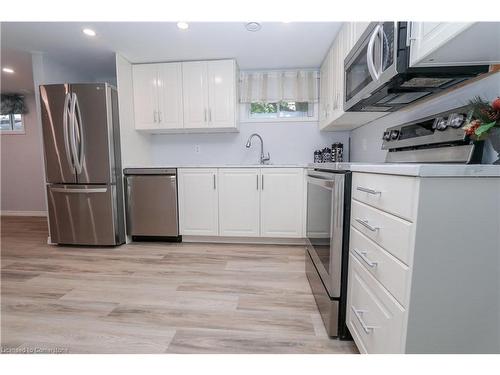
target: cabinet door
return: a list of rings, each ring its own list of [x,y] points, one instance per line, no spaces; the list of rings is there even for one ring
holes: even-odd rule
[[[360,352],[372,354],[393,353],[391,354],[404,353],[405,349],[404,340],[406,336],[405,317],[406,311],[394,298],[365,268],[351,252],[349,258],[349,264],[346,321],[347,325]]]
[[[474,23],[468,22],[410,22],[411,30],[410,29],[411,36],[410,61],[410,66],[413,66],[421,62],[431,53],[471,26]]]
[[[158,127],[158,83],[157,64],[141,64],[132,66],[134,105],[135,127],[137,129],[153,129]]]
[[[342,107],[339,102],[341,94],[342,87],[343,77],[340,73],[341,68],[343,65],[341,62],[341,49],[342,39],[340,34],[339,37],[335,41],[333,45],[332,52],[331,75],[331,81],[330,85],[331,89],[331,107],[332,109],[329,115],[330,122],[335,118],[337,113]]]
[[[235,62],[232,60],[221,60],[219,61],[208,61],[208,87],[209,93],[208,118],[209,126],[214,127],[235,127],[235,108],[236,104],[235,81]]]
[[[326,123],[327,113],[327,92],[328,80],[330,79],[329,64],[328,65],[329,60],[329,56],[330,52],[329,51],[320,68],[320,95],[319,102],[320,100],[319,109],[319,122],[321,127]]]
[[[219,224],[221,236],[235,236],[252,237],[259,236],[260,187],[259,168],[243,168],[239,169],[225,168],[220,168],[219,173]]]
[[[178,170],[179,182],[179,207],[180,233],[183,235],[193,235],[218,236],[218,202],[217,169],[205,169],[187,168]]]
[[[195,62],[186,62],[182,63],[183,91],[184,117],[184,128],[204,128],[208,126],[208,93],[207,70],[207,62],[203,61],[199,61]]]
[[[299,168],[262,168],[261,173],[261,236],[268,237],[278,237],[299,238],[303,237],[302,229],[303,227],[304,179],[303,170]]]
[[[364,32],[367,28],[369,26],[370,22],[351,22],[350,25],[350,36],[349,40],[348,49],[346,52],[346,56],[348,55],[351,50],[361,37]]]
[[[159,108],[158,117],[160,128],[182,128],[183,126],[182,72],[182,67],[181,63],[168,63],[164,64],[158,64],[158,86]]]

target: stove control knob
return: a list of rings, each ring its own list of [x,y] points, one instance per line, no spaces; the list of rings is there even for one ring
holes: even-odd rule
[[[392,130],[390,133],[390,138],[393,140],[397,140],[399,138],[399,134],[400,134],[399,130]]]
[[[388,141],[390,141],[391,137],[390,138],[390,133],[389,131],[385,131],[383,135],[383,140]]]
[[[455,129],[459,128],[463,125],[465,121],[465,117],[463,114],[455,113],[450,115],[448,123],[450,127],[455,128]]]
[[[443,117],[438,119],[437,119],[435,123],[435,128],[439,131],[444,131],[448,126],[448,119]]]

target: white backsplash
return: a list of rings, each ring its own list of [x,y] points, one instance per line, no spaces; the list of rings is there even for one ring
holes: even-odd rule
[[[318,122],[276,122],[274,123],[240,123],[240,133],[188,134],[167,134],[150,136],[152,163],[156,165],[209,164],[251,164],[259,162],[260,148],[260,142],[255,137],[249,150],[245,147],[248,137],[253,133],[259,133],[264,139],[264,153],[270,152],[272,164],[300,164],[312,162],[314,150],[330,147],[333,142],[340,142],[344,144],[344,154],[348,155],[349,132],[319,132]]]

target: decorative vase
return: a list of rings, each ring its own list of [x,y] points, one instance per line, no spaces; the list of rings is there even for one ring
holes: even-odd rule
[[[497,154],[497,160],[493,162],[493,164],[500,165],[500,128],[496,127],[492,129],[491,128],[490,133],[488,139],[490,142],[492,147]]]

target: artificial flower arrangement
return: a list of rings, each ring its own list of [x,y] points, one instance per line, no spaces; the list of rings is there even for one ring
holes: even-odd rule
[[[478,97],[477,97],[470,101],[469,107],[473,112],[472,116],[473,120],[466,124],[463,128],[465,134],[475,140],[481,141],[487,139],[494,128],[500,128],[500,97],[497,97],[491,104]]]

